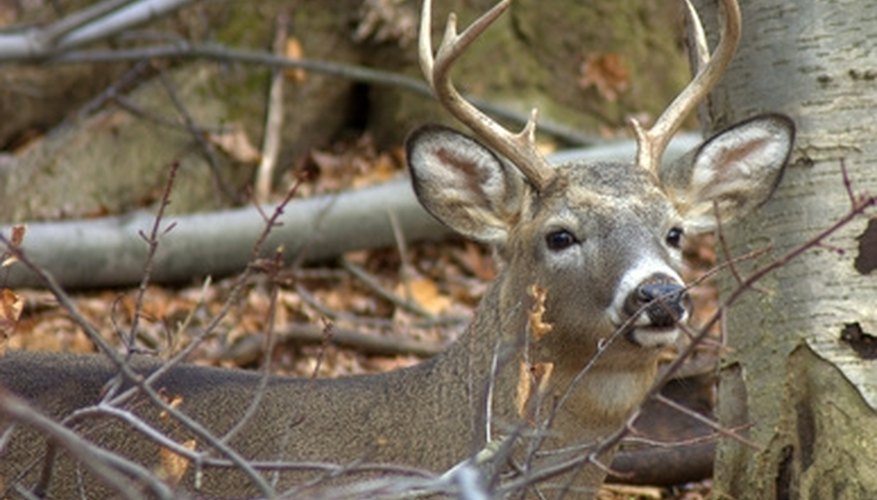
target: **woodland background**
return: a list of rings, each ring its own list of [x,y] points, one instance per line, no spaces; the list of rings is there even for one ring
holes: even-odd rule
[[[387,207],[400,192],[353,199],[347,193],[404,177],[403,139],[417,124],[450,121],[424,90],[416,60],[417,2],[401,0],[236,1],[168,2],[167,13],[91,36],[88,23],[70,21],[88,8],[152,3],[22,0],[0,2],[0,150],[0,224],[28,223],[23,242],[48,241],[40,246],[61,277],[79,268],[74,277],[61,279],[86,317],[122,350],[133,324],[137,348],[169,355],[210,327],[192,362],[255,369],[270,356],[273,371],[307,376],[333,376],[381,371],[410,364],[437,351],[460,331],[496,270],[488,249],[449,237],[437,226]],[[627,137],[626,117],[654,118],[689,78],[681,6],[675,2],[623,1],[516,0],[509,11],[457,65],[455,81],[510,123],[522,122],[532,105],[540,108],[540,141],[547,152],[614,143]],[[11,260],[1,268],[3,348],[90,352],[95,347],[49,293],[36,288]],[[241,233],[225,210],[248,209],[259,202],[276,203],[291,193],[295,202],[317,196],[330,200],[354,199],[347,221],[332,222],[342,243],[325,243],[313,228],[264,246],[266,251],[241,276],[263,220],[254,214]],[[171,171],[176,172],[167,215],[216,213],[212,229],[180,223],[161,239],[154,267],[144,272],[148,245],[135,236],[161,204]],[[713,373],[721,339],[717,336],[681,375],[695,404],[708,413],[714,399]],[[716,264],[711,239],[689,244],[686,279],[693,280]],[[454,10],[463,24],[491,6],[492,0],[439,1],[434,16],[438,21]],[[670,488],[653,487],[615,494],[696,498],[710,488],[708,483]],[[715,312],[715,287],[709,283],[694,289],[698,323]],[[126,230],[139,249],[122,251],[87,222]],[[194,235],[182,258],[162,260],[161,251],[186,235]],[[221,252],[231,239],[245,258],[230,265]],[[135,269],[136,279],[120,278],[119,268]],[[283,267],[271,259],[281,244]],[[43,233],[64,238],[38,240]]]

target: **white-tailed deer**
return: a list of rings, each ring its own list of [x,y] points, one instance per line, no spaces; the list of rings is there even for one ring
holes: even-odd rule
[[[401,472],[399,468],[364,467],[364,463],[404,465],[441,473],[495,443],[512,443],[502,462],[484,469],[522,476],[578,457],[625,422],[655,379],[659,349],[673,343],[688,310],[685,287],[678,273],[681,240],[688,234],[710,231],[716,226],[716,210],[727,222],[765,201],[779,181],[793,142],[794,124],[782,115],[762,115],[721,132],[675,163],[661,164],[662,151],[683,120],[714,86],[733,55],[740,33],[740,15],[735,0],[722,0],[725,23],[717,51],[649,130],[633,123],[639,148],[634,162],[550,165],[535,149],[533,119],[519,135],[504,130],[458,95],[449,76],[451,65],[465,49],[510,3],[504,0],[458,36],[451,18],[441,47],[434,53],[430,41],[430,0],[425,1],[420,36],[420,63],[437,97],[478,139],[438,126],[422,127],[409,137],[407,149],[413,185],[421,202],[432,215],[467,237],[496,247],[504,266],[479,307],[471,326],[446,352],[417,366],[381,375],[327,380],[273,378],[261,389],[259,374],[182,365],[173,368],[150,385],[170,397],[181,397],[179,409],[217,437],[240,425],[226,444],[257,471],[216,463],[229,458],[228,452],[213,451],[189,467],[175,488],[199,497],[265,495],[268,488],[281,492],[298,487],[294,496],[315,496],[313,487],[332,475],[308,463],[329,462],[347,466],[346,481]],[[90,442],[132,459],[144,469],[133,468],[81,449],[11,410],[2,392],[0,478],[6,494],[25,492],[57,498],[115,496],[120,476],[128,493],[143,489],[142,474],[166,462],[171,440],[197,452],[212,449],[195,429],[162,412],[143,394],[126,403],[131,413],[84,411],[67,421],[68,427]],[[0,385],[58,420],[100,402],[102,389],[120,370],[105,357],[18,353],[0,359]],[[595,491],[605,474],[600,467],[576,467],[536,485],[550,497],[552,487],[576,487],[577,497]],[[166,435],[164,442],[131,423],[133,414]],[[132,366],[139,374],[157,369],[159,362],[139,359]],[[251,415],[247,412],[258,391],[263,394]],[[608,464],[609,449],[597,457]],[[260,491],[254,473],[264,477]]]

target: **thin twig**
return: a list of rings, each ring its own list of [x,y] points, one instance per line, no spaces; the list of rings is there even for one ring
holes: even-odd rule
[[[718,423],[709,418],[678,403],[658,393],[652,398],[665,405],[698,421],[711,428],[723,436],[731,438],[746,445],[755,450],[759,449],[758,444],[750,440],[735,432],[728,430]]]
[[[332,342],[334,326],[333,322],[325,318],[322,318],[323,325],[322,332],[322,339],[314,367],[311,374],[311,379],[315,379],[317,378],[325,356],[325,354]]]
[[[741,282],[720,305],[716,312],[699,331],[693,340],[655,381],[645,395],[643,402],[655,398],[666,383],[693,353],[702,339],[709,335],[711,328],[724,316],[723,312],[733,305],[748,290],[767,275],[784,266],[807,251],[818,246],[822,241],[832,235],[868,209],[877,205],[877,196],[864,196],[854,201],[850,210],[829,227],[789,251],[785,254],[756,270]],[[567,461],[547,466],[508,483],[502,487],[500,491],[514,491],[527,485],[546,480],[573,470],[589,462],[594,463],[592,459],[613,448],[633,429],[633,423],[639,412],[635,411],[627,420],[626,424],[600,441],[599,445],[589,455],[576,457]],[[723,428],[728,436],[747,445],[752,445],[750,441],[729,429]]]
[[[151,278],[155,254],[159,246],[159,239],[172,231],[176,224],[172,223],[161,230],[161,225],[165,212],[171,201],[170,197],[179,167],[179,160],[171,163],[166,183],[150,233],[146,235],[142,230],[138,232],[148,248],[141,280],[135,301],[135,308],[129,333],[126,340],[126,344],[129,354],[134,352],[134,344],[138,325],[142,312],[147,288]]]
[[[308,59],[295,59],[273,55],[268,52],[229,48],[218,44],[181,43],[130,49],[70,51],[50,58],[49,62],[58,64],[99,63],[129,61],[140,61],[146,59],[203,59],[286,68],[297,68],[366,83],[392,86],[427,97],[433,97],[430,88],[419,79],[403,75],[360,66]],[[547,119],[539,119],[539,131],[552,136],[571,145],[592,145],[604,142],[598,138],[585,134],[578,130]],[[466,99],[487,113],[516,124],[528,123],[530,113],[522,113],[477,97],[466,95]]]
[[[342,267],[349,272],[376,294],[382,298],[401,308],[418,315],[428,318],[433,318],[434,315],[412,300],[407,300],[399,297],[394,293],[383,286],[376,278],[372,276],[363,268],[351,262],[345,258],[341,258]]]
[[[260,163],[258,167],[255,192],[255,198],[258,203],[266,203],[270,195],[274,170],[276,165],[279,152],[284,113],[283,104],[284,72],[278,68],[273,68],[266,111],[265,128]],[[276,31],[273,46],[273,53],[282,57],[285,53],[288,35],[289,19],[285,14],[281,14],[276,21]]]
[[[212,172],[212,177],[217,189],[230,201],[237,201],[234,191],[231,189],[223,178],[219,159],[214,147],[205,137],[201,129],[200,130],[185,104],[179,96],[173,83],[163,70],[160,70],[158,74],[159,80],[164,88],[174,107],[178,112],[190,134],[201,151],[203,156]]]
[[[159,497],[168,499],[173,498],[172,492],[151,473],[140,465],[94,445],[71,430],[38,412],[26,402],[0,388],[0,413],[12,420],[37,429],[40,433],[61,446],[102,481],[106,483],[117,494],[132,500],[144,498],[136,489],[130,487],[130,480],[118,472],[124,472],[141,480]]]
[[[366,355],[389,356],[416,356],[422,358],[428,358],[440,353],[447,347],[443,343],[420,341],[410,337],[396,334],[388,335],[365,333],[332,325],[331,334],[327,340],[325,326],[300,323],[290,323],[276,331],[276,343],[309,344],[324,344],[328,341],[333,345],[353,350]],[[264,341],[261,335],[255,334],[237,342],[221,355],[221,359],[252,359],[255,354],[263,351]]]

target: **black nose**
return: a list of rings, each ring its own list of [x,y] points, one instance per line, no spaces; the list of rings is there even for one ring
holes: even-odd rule
[[[668,327],[673,325],[685,315],[685,303],[687,299],[687,294],[685,288],[674,281],[670,281],[669,277],[659,277],[642,283],[628,298],[625,309],[627,313],[632,315],[644,309],[645,313],[653,326],[662,327]]]

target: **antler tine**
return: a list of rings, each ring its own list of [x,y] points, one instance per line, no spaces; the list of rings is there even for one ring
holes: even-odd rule
[[[536,148],[535,133],[537,110],[533,108],[530,118],[520,133],[514,134],[498,124],[463,98],[454,86],[450,76],[450,68],[457,59],[475,39],[509,7],[511,0],[502,0],[458,35],[456,27],[456,15],[450,13],[442,40],[434,57],[431,38],[431,0],[423,0],[419,39],[419,52],[421,69],[436,97],[454,116],[473,131],[486,143],[511,161],[537,190],[542,191],[552,179],[552,168]]]
[[[710,60],[705,32],[699,16],[696,10],[690,0],[685,0],[685,10],[686,18],[690,26],[692,41],[691,45],[695,52],[694,56],[695,68],[695,72],[699,72]]]
[[[741,30],[741,14],[736,0],[721,0],[724,12],[724,23],[720,41],[711,59],[699,49],[696,59],[699,65],[696,75],[688,85],[675,99],[648,130],[644,129],[638,121],[631,119],[630,124],[634,131],[638,145],[637,162],[649,171],[656,172],[662,156],[668,142],[679,128],[687,115],[703,100],[721,78],[733,57],[740,40]],[[686,0],[687,7],[695,37],[703,38],[703,29],[696,11]],[[696,40],[696,45],[700,44],[702,40]]]

